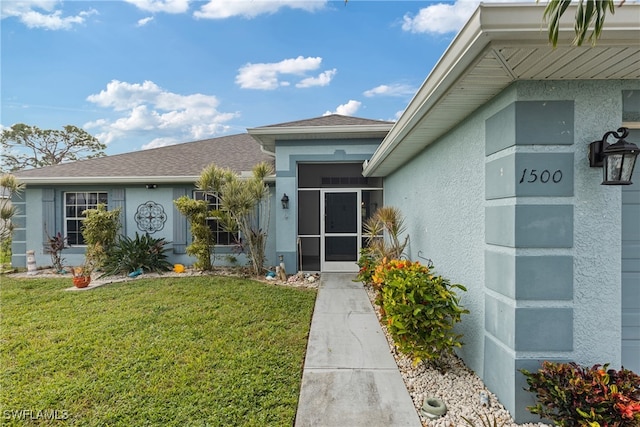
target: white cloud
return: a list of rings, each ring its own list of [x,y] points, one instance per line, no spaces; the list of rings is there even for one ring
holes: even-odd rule
[[[187,139],[202,139],[214,136],[226,130],[224,123],[238,116],[238,113],[224,113],[217,110],[219,102],[215,96],[200,94],[183,95],[170,92],[147,80],[141,84],[124,82],[113,80],[99,93],[88,96],[87,100],[99,106],[111,109],[122,116],[114,120],[101,119],[84,125],[85,128],[97,129],[96,137],[103,143],[108,144],[131,133],[151,133],[164,141],[170,138],[183,141]]]
[[[165,138],[155,138],[150,142],[146,144],[142,145],[141,149],[144,150],[163,147],[173,145],[184,142],[171,137],[167,137]]]
[[[366,91],[362,94],[367,97],[383,96],[400,97],[411,96],[415,93],[416,89],[408,85],[404,84],[392,84],[390,85],[380,85],[372,89]]]
[[[330,83],[337,72],[337,69],[333,68],[335,69],[325,71],[321,73],[316,77],[309,77],[302,80],[296,84],[296,87],[301,88],[305,88],[319,86],[326,86]]]
[[[66,30],[70,29],[75,25],[84,24],[87,17],[98,13],[93,9],[82,11],[73,16],[64,16],[61,10],[57,9],[59,2],[55,1],[39,0],[33,1],[5,1],[0,3],[2,19],[12,17],[16,18],[29,28],[51,30]]]
[[[477,0],[456,0],[453,4],[445,3],[434,4],[420,10],[416,16],[412,16],[407,13],[403,18],[403,30],[416,33],[444,34],[458,32],[465,25],[469,18],[477,8],[481,1]],[[532,2],[532,0],[483,0],[487,3]]]
[[[286,59],[277,63],[259,63],[255,64],[249,63],[240,68],[235,81],[241,88],[250,89],[273,90],[281,86],[289,86],[289,82],[280,80],[281,75],[285,75],[304,76],[307,72],[315,70],[319,68],[323,59],[319,57],[309,57],[305,58],[300,55],[298,58]],[[321,85],[326,85],[336,73],[336,69],[322,72],[318,77],[310,79],[305,76],[297,86],[300,87],[305,87]],[[299,86],[305,82],[303,86]]]
[[[300,9],[308,12],[312,12],[323,9],[328,0],[313,1],[307,0],[270,0],[266,1],[262,0],[255,1],[249,0],[210,0],[207,4],[203,5],[199,10],[194,13],[194,17],[204,19],[223,19],[238,16],[250,19],[262,14],[272,14],[283,8]]]
[[[362,103],[358,101],[353,100],[349,100],[346,104],[339,105],[334,112],[328,111],[323,114],[323,116],[327,116],[333,114],[337,114],[347,116],[353,116],[359,109]]]
[[[161,12],[175,14],[183,13],[188,11],[190,0],[125,0],[125,1],[134,5],[140,9],[145,11],[154,13]]]
[[[403,30],[415,33],[427,33],[444,34],[459,31],[475,10],[480,2],[473,0],[459,0],[452,4],[448,4],[440,3],[429,6],[420,10],[416,16],[412,16],[408,14],[404,16],[402,26]]]
[[[145,18],[138,20],[137,25],[139,27],[145,26],[146,25],[150,22],[153,21],[154,17],[149,17]]]

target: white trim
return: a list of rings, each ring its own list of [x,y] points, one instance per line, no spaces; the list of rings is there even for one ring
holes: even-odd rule
[[[16,177],[20,182],[27,185],[50,184],[84,185],[95,184],[109,185],[120,184],[195,184],[201,176],[150,176],[146,177],[134,176],[121,176],[117,177],[109,176],[94,176],[84,177],[80,176],[72,177]],[[242,172],[238,175],[240,179],[248,179],[252,177],[252,172]],[[263,180],[268,183],[275,183],[275,175],[269,176]]]
[[[492,3],[480,5],[450,45],[409,104],[402,115],[387,135],[369,161],[364,163],[363,176],[385,176],[410,159],[415,150],[396,151],[406,138],[418,129],[431,127],[431,123],[424,119],[432,111],[437,110],[444,97],[457,87],[459,81],[472,70],[482,57],[493,48],[527,46],[536,46],[551,49],[547,37],[546,25],[543,21],[544,5]],[[638,47],[640,43],[640,3],[626,3],[616,14],[608,14],[602,35],[596,46],[613,46]],[[574,35],[574,21],[576,6],[572,5],[562,17],[559,34],[559,44],[569,45]],[[431,136],[420,141],[420,146],[424,148],[433,142],[438,136]],[[505,69],[512,79],[504,81],[503,89],[517,79]],[[455,126],[457,118],[450,118],[449,128]],[[487,101],[468,101],[471,103],[476,102],[478,107]]]
[[[272,126],[247,129],[247,132],[252,136],[260,143],[263,152],[268,153],[275,153],[275,140],[309,140],[326,138],[329,139],[334,139],[342,137],[347,139],[352,138],[377,138],[384,137],[394,125],[387,123],[380,124],[357,125],[321,126]]]
[[[361,204],[362,188],[324,188],[320,190],[320,266],[321,272],[357,272],[359,268],[357,262],[362,243],[362,216],[359,210]],[[357,220],[355,233],[325,233],[325,195],[328,193],[356,193],[356,216]],[[325,261],[325,250],[326,248],[325,239],[328,237],[356,237],[356,248],[355,261]]]

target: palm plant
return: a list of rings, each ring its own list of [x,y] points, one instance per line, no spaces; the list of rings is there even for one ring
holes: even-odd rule
[[[581,46],[587,36],[589,29],[593,26],[591,33],[587,39],[594,45],[601,34],[605,20],[607,12],[614,14],[615,10],[614,0],[578,0],[575,21],[575,37],[572,44]],[[548,34],[549,40],[556,48],[558,41],[560,18],[566,11],[569,6],[575,0],[549,0],[545,8],[543,18],[548,21]],[[620,5],[624,4],[625,0],[621,0]]]
[[[257,275],[261,274],[264,267],[267,235],[270,218],[270,193],[268,185],[264,183],[265,178],[273,173],[273,167],[265,162],[257,164],[253,169],[251,178],[244,179],[227,169],[222,169],[212,164],[204,170],[196,184],[199,190],[215,192],[221,201],[221,210],[218,214],[225,229],[232,232],[239,231],[241,236],[241,246],[247,250],[253,274]]]
[[[384,258],[399,259],[408,243],[409,237],[407,234],[402,241],[400,236],[404,233],[406,229],[403,216],[398,208],[391,206],[385,206],[380,208],[365,222],[364,227],[369,252],[375,260],[380,260]]]
[[[24,189],[24,184],[19,182],[15,176],[11,174],[3,174],[0,180],[0,191],[4,192],[0,198],[0,240],[3,242],[10,241],[14,229],[14,225],[11,220],[16,213],[16,206],[12,205],[11,200],[13,196],[21,193]]]

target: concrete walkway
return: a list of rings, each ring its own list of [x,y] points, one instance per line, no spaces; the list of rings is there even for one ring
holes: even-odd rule
[[[319,426],[350,427],[399,426],[406,427],[421,426],[419,418],[388,345],[370,301],[361,283],[353,282],[355,274],[323,273],[313,314],[295,425],[297,427]]]

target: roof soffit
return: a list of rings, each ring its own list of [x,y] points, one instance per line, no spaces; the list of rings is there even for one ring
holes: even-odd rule
[[[302,140],[335,139],[345,139],[384,138],[387,134],[394,124],[383,122],[379,124],[355,125],[301,126],[288,126],[282,127],[272,126],[248,129],[248,133],[258,141],[262,147],[263,151],[274,153],[276,140]]]
[[[554,50],[550,47],[542,18],[544,6],[490,4],[480,6],[461,31],[429,75],[401,117],[364,168],[365,176],[384,176],[392,172],[414,156],[516,80],[634,79],[640,79],[640,19],[634,21],[634,16],[640,17],[640,4],[629,4],[629,14],[608,15],[602,35],[596,46],[569,47],[573,31],[572,20],[562,26],[560,46]],[[572,17],[576,9],[569,9],[565,15]]]

